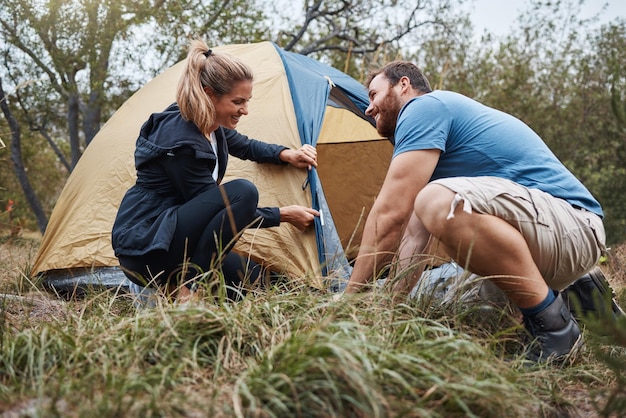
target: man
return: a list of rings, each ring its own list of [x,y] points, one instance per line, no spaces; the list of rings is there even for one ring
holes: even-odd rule
[[[518,119],[454,92],[432,91],[428,81],[413,63],[397,61],[389,64],[371,75],[367,83],[370,101],[366,113],[375,119],[378,133],[394,141],[393,157],[381,190],[366,221],[359,253],[345,293],[359,292],[396,258],[396,291],[409,292],[421,274],[420,268],[407,275],[407,267],[421,265],[429,243],[436,240],[449,256],[469,271],[492,280],[522,312],[525,326],[534,340],[527,357],[538,362],[563,360],[581,344],[580,328],[558,292],[592,269],[606,248],[601,206],[586,188],[566,169],[535,132]]]

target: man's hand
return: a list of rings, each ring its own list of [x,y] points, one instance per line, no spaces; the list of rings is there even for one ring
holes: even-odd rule
[[[290,205],[292,206],[280,207],[280,222],[287,222],[293,225],[300,230],[304,230],[312,224],[316,216],[320,216],[320,213],[316,210],[307,207],[296,205]]]
[[[288,149],[283,150],[279,155],[279,158],[295,167],[300,168],[306,168],[310,170],[313,167],[317,167],[317,153],[316,148],[307,144],[296,150]]]

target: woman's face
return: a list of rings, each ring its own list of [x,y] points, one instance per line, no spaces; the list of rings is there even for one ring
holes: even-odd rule
[[[230,129],[235,129],[241,116],[248,114],[248,103],[252,96],[252,89],[253,83],[247,80],[236,82],[231,92],[219,97],[215,96],[211,96],[215,106],[216,114],[215,124]]]

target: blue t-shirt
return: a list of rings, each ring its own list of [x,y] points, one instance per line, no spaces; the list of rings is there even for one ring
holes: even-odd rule
[[[602,208],[598,202],[578,179],[564,166],[535,132],[520,120],[508,114],[486,106],[460,94],[447,91],[436,91],[411,99],[400,111],[394,137],[395,143],[393,156],[409,151],[428,149],[440,149],[441,154],[431,180],[453,177],[493,176],[508,179],[529,188],[536,188],[597,214],[603,216]]]

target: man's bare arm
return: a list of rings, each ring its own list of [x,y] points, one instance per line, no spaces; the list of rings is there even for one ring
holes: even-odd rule
[[[364,286],[377,276],[381,270],[391,262],[398,248],[403,231],[413,210],[414,201],[417,194],[427,183],[431,177],[440,155],[438,149],[405,152],[395,157],[391,163],[381,190],[367,218],[359,251],[350,280],[346,289],[346,293],[352,293],[364,290]]]

